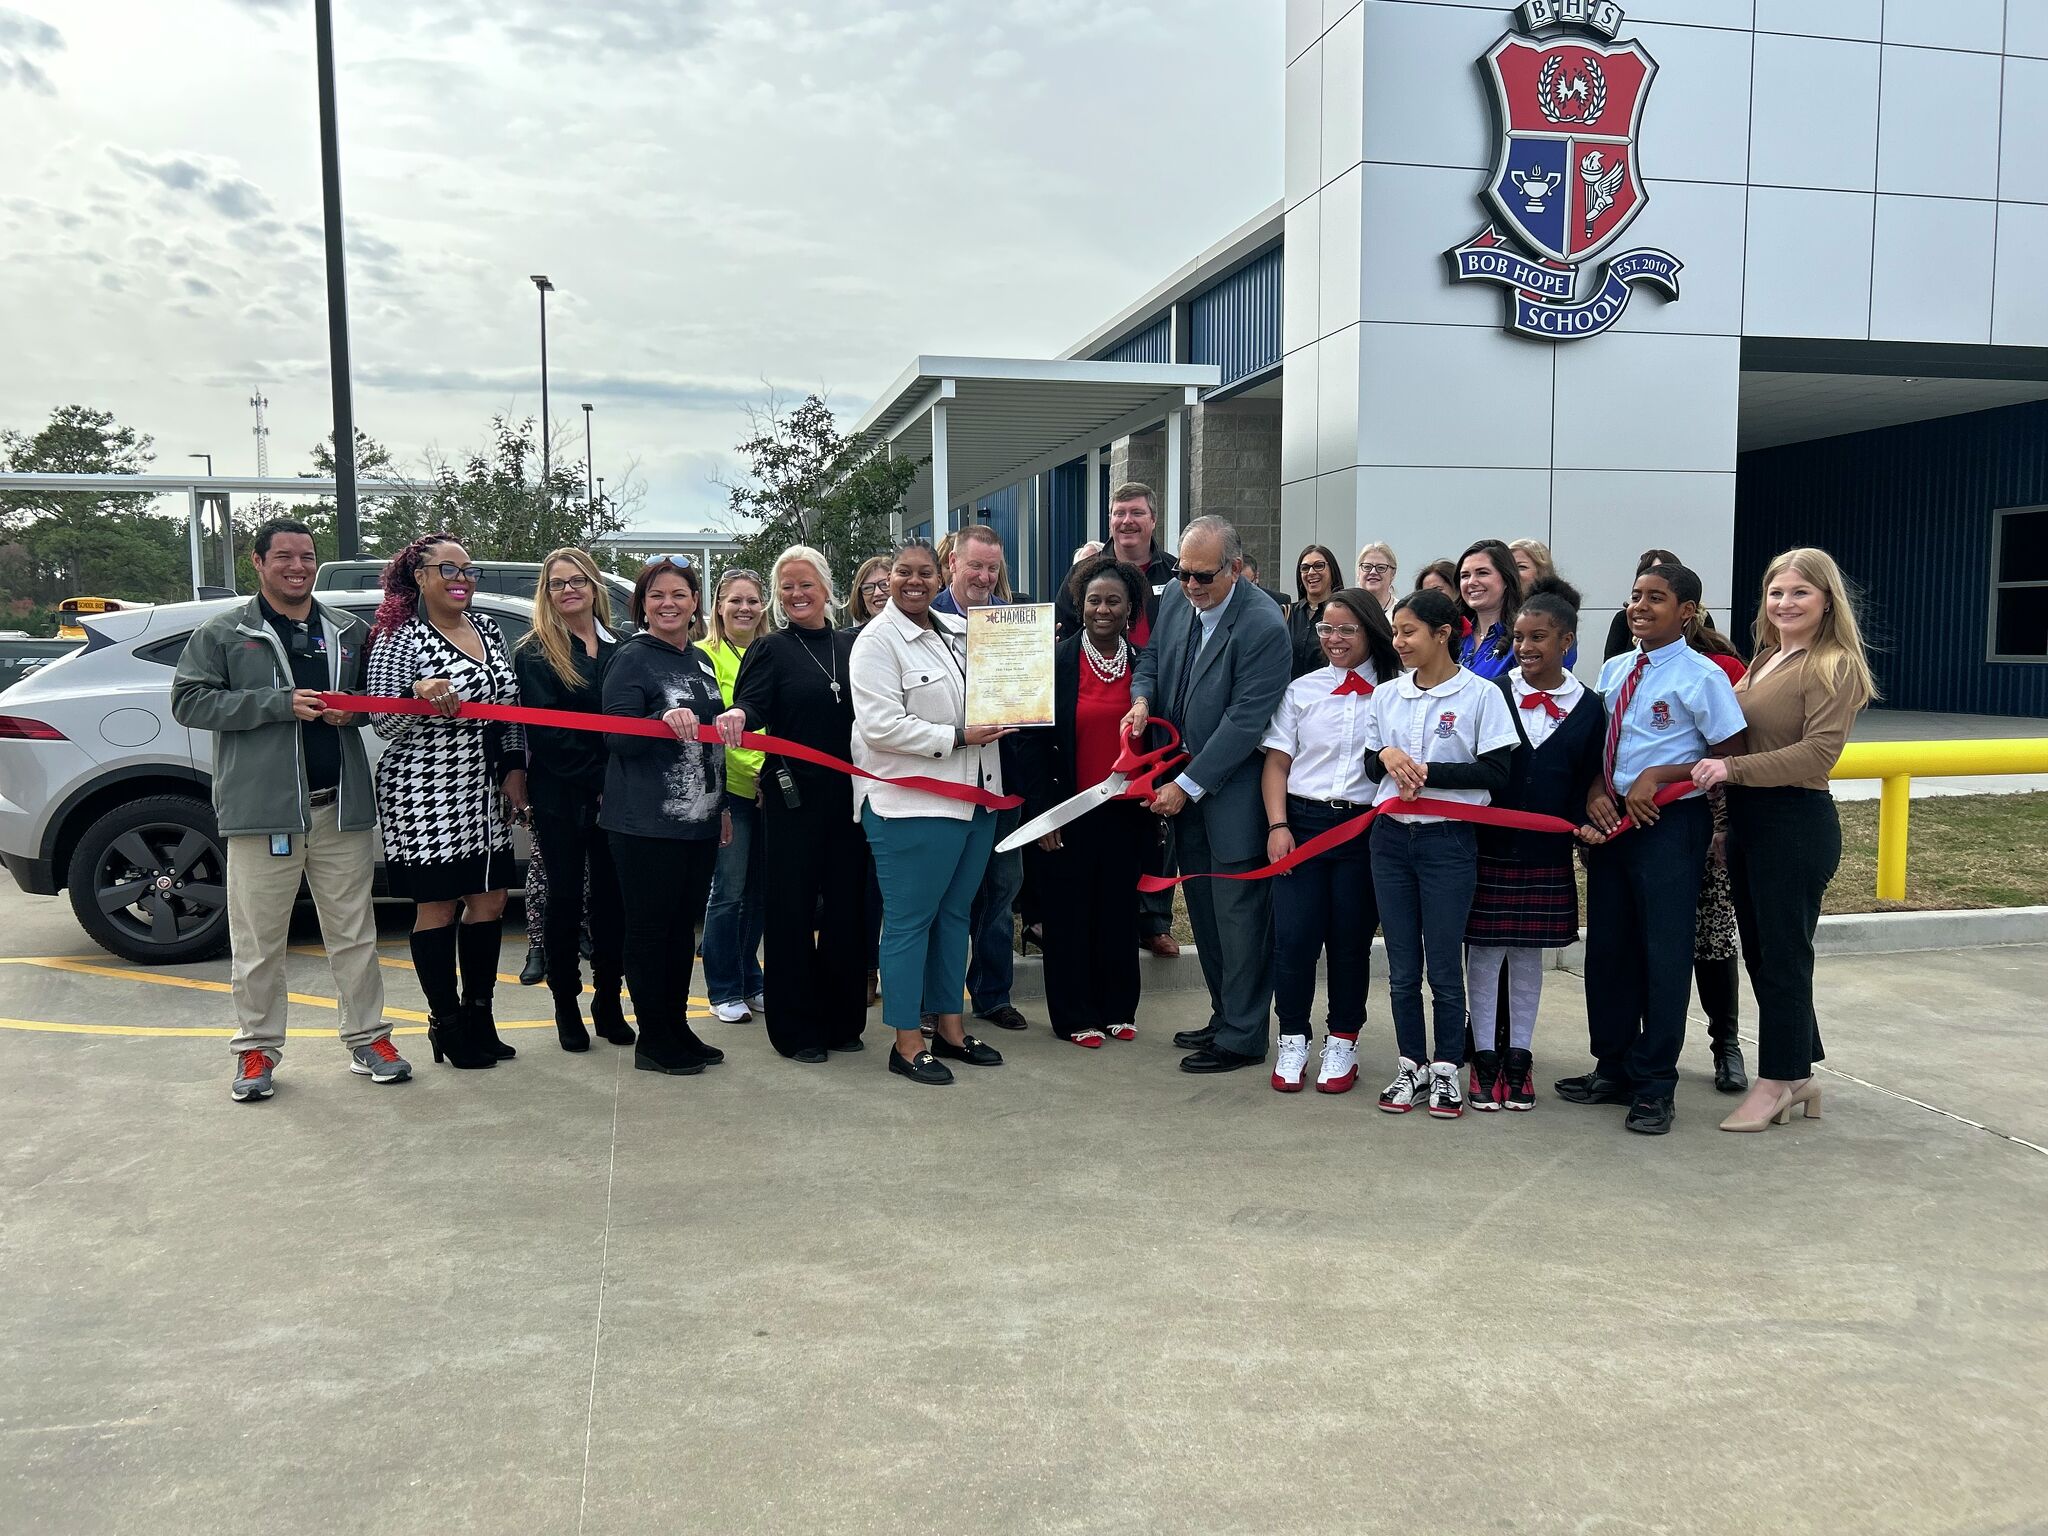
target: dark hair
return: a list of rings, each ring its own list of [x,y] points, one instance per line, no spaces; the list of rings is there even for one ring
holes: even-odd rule
[[[1725,655],[1740,658],[1740,654],[1732,639],[1714,627],[1711,614],[1701,608],[1684,627],[1684,637],[1691,648],[1705,655]]]
[[[1426,576],[1434,575],[1443,582],[1450,593],[1455,594],[1458,588],[1457,566],[1448,559],[1438,559],[1425,564],[1417,570],[1414,591],[1423,591],[1422,582]]]
[[[1328,565],[1327,577],[1332,589],[1339,583],[1341,567],[1334,553],[1326,546],[1313,543],[1304,547],[1296,557],[1296,589],[1298,600],[1308,601],[1306,590],[1301,581],[1299,568],[1302,560],[1312,553],[1320,553]]]
[[[1065,595],[1078,616],[1082,612],[1086,589],[1099,578],[1110,577],[1119,580],[1127,592],[1131,621],[1143,613],[1148,586],[1138,568],[1119,560],[1107,549],[1076,564],[1065,581]]]
[[[1503,581],[1503,596],[1499,619],[1500,635],[1492,644],[1492,655],[1503,656],[1512,650],[1512,628],[1522,597],[1519,572],[1510,547],[1499,539],[1481,539],[1470,545],[1459,558],[1457,568],[1461,578],[1463,565],[1476,554],[1487,558]],[[1474,632],[1474,655],[1478,655],[1486,636],[1478,634],[1478,615],[1462,600],[1462,579],[1454,584],[1460,593],[1459,605],[1463,615],[1472,621]]]
[[[1637,573],[1637,581],[1646,576],[1655,576],[1664,581],[1680,603],[1690,602],[1697,605],[1702,601],[1703,585],[1699,576],[1690,568],[1675,562],[1661,562]]]
[[[935,568],[942,569],[942,564],[936,547],[929,539],[917,536],[903,538],[888,551],[889,563],[891,567],[907,553],[921,550],[930,558]]]
[[[379,583],[385,595],[373,619],[372,636],[376,637],[395,632],[416,616],[420,596],[418,573],[428,550],[439,544],[460,542],[452,532],[441,530],[421,535],[392,556],[380,574]]]
[[[1681,561],[1677,555],[1668,550],[1653,548],[1643,552],[1638,561],[1636,569],[1636,575],[1644,574],[1656,565],[1680,565]]]
[[[693,618],[693,634],[702,610],[702,585],[700,575],[693,565],[683,565],[670,558],[662,558],[646,565],[635,580],[631,598],[630,615],[635,628],[644,628],[646,624],[645,614],[646,594],[653,580],[666,573],[674,573],[683,577],[695,600],[699,612]]]
[[[1463,615],[1459,604],[1447,595],[1433,590],[1419,590],[1402,598],[1396,603],[1394,612],[1396,616],[1404,610],[1411,612],[1416,619],[1431,630],[1446,629],[1450,630],[1453,655],[1456,648]]]
[[[1399,676],[1402,669],[1399,658],[1392,645],[1391,625],[1380,603],[1370,592],[1353,585],[1335,590],[1324,604],[1325,622],[1330,606],[1342,606],[1355,615],[1361,626],[1369,660],[1374,673],[1373,682],[1383,682]]]
[[[276,517],[265,521],[254,531],[253,552],[258,559],[267,558],[275,535],[282,533],[301,534],[311,538],[314,531],[301,520],[283,517]]]
[[[1532,584],[1529,594],[1522,601],[1518,613],[1544,616],[1553,620],[1564,633],[1576,634],[1579,620],[1580,592],[1561,577],[1542,577]]]

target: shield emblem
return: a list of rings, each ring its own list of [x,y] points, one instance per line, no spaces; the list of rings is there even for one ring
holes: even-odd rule
[[[1555,261],[1579,264],[1605,248],[1627,228],[1649,199],[1638,167],[1637,132],[1656,63],[1637,41],[1603,44],[1568,36],[1548,42],[1509,32],[1483,58],[1482,67],[1493,88],[1501,140],[1487,196],[1506,227],[1536,252]]]

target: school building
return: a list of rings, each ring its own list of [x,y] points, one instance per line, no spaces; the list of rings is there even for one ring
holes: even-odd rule
[[[1394,546],[1405,586],[1421,565],[1484,537],[1543,537],[1586,600],[1585,633],[1602,635],[1645,546],[1671,547],[1703,574],[1710,607],[1744,643],[1763,566],[1780,548],[1820,544],[1862,585],[1887,703],[1909,709],[2048,715],[2048,0],[1535,0],[1513,7],[1447,0],[1286,0],[1283,196],[1053,358],[918,357],[878,399],[857,430],[929,462],[905,509],[905,526],[939,529],[985,519],[1004,531],[1020,587],[1046,596],[1083,540],[1100,536],[1108,484],[1140,478],[1168,493],[1167,524],[1212,511],[1235,521],[1272,587],[1291,589],[1294,554],[1312,540],[1335,548],[1347,569],[1367,539]]]

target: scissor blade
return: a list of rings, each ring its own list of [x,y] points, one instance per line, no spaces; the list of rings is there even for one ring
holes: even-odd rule
[[[1098,784],[1058,804],[1024,824],[997,845],[997,852],[1010,852],[1035,842],[1047,833],[1059,829],[1099,806],[1118,797],[1127,785],[1127,776],[1121,773],[1113,773]]]

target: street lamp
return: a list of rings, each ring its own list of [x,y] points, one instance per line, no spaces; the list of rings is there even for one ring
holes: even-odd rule
[[[604,481],[602,477],[598,477],[595,482],[596,486],[596,503],[598,507],[604,506]]]
[[[540,308],[541,386],[542,400],[541,425],[543,457],[543,477],[542,494],[545,499],[551,467],[549,400],[546,325],[546,295],[555,289],[547,275],[535,274],[530,279],[538,289]]]
[[[323,195],[323,218],[335,463],[338,554],[344,560],[353,559],[359,551],[356,469],[339,168],[335,78],[332,33],[331,0],[314,0],[316,59]]]
[[[211,478],[214,472],[210,453],[195,453],[186,455],[192,458],[205,460],[207,477]]]
[[[592,483],[591,478],[594,468],[592,449],[592,415],[594,408],[593,403],[585,402],[580,405],[586,420],[586,493],[587,509],[594,507],[594,494],[591,488]]]

